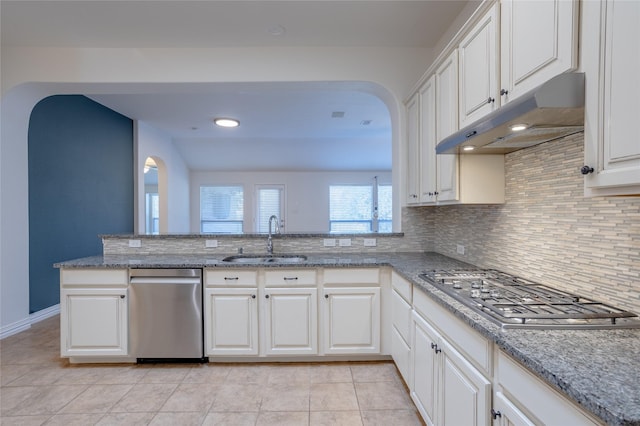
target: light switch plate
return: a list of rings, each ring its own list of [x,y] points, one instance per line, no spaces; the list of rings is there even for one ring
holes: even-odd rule
[[[334,239],[324,239],[323,242],[324,247],[335,247],[336,245],[336,240]]]
[[[351,240],[350,238],[347,238],[343,239],[339,239],[339,246],[342,247],[347,247],[351,246]]]
[[[364,238],[363,241],[363,245],[366,247],[375,247],[377,244],[377,242],[375,238]]]
[[[214,248],[218,247],[218,240],[208,239],[206,240],[205,241],[205,247],[208,248]]]
[[[133,248],[137,248],[141,247],[141,240],[137,239],[130,239],[129,242],[129,247]]]

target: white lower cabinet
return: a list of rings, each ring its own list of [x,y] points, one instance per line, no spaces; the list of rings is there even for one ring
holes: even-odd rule
[[[204,302],[205,319],[204,323],[205,343],[205,355],[258,355],[258,319],[257,288],[206,288]]]
[[[324,325],[323,329],[324,335],[324,353],[329,354],[341,354],[380,353],[380,287],[357,287],[347,288],[343,287],[329,288],[325,287],[324,292],[323,311]]]
[[[513,425],[517,426],[537,424],[556,425],[586,425],[594,426],[601,423],[585,412],[580,408],[529,372],[517,362],[503,352],[498,350],[496,356],[496,394],[494,398],[494,412],[498,425],[504,426]]]
[[[127,270],[73,269],[62,269],[60,273],[61,295],[60,293],[61,357],[128,356],[128,294],[127,290],[128,278]]]
[[[411,358],[412,378],[410,385],[411,396],[421,414],[428,425],[471,425],[478,426],[490,424],[491,396],[491,383],[419,314],[414,311],[412,315],[413,320],[412,335],[412,354]]]
[[[264,292],[264,314],[265,354],[270,355],[314,355],[318,353],[317,339],[317,288],[266,288]]]

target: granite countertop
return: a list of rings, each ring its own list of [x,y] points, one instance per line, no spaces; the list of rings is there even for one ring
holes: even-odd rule
[[[608,424],[615,425],[640,425],[640,334],[640,329],[592,330],[548,330],[514,329],[504,330],[419,278],[417,274],[430,269],[468,268],[475,266],[435,253],[390,253],[329,255],[304,253],[308,258],[306,262],[299,264],[261,264],[257,265],[237,264],[222,262],[223,256],[186,256],[182,255],[144,256],[96,256],[55,264],[60,268],[163,268],[206,267],[234,268],[263,267],[342,267],[391,266],[398,273],[484,336],[490,339],[499,347],[544,381]]]

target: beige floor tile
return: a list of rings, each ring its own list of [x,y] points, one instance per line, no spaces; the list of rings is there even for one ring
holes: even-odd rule
[[[334,383],[324,384],[312,384],[310,388],[310,411],[330,411],[359,410],[358,402],[353,384],[351,383]]]
[[[145,426],[149,424],[155,415],[155,412],[140,412],[136,413],[107,413],[95,426]]]
[[[4,365],[0,367],[0,386],[7,386],[13,381],[19,378],[30,371],[33,367],[29,365],[19,365],[11,364],[9,365]]]
[[[268,380],[268,384],[304,384],[308,385],[310,381],[310,368],[308,364],[280,364],[272,366],[269,370],[270,372]]]
[[[182,383],[220,384],[225,381],[231,369],[230,365],[222,364],[207,363],[194,366],[189,370]]]
[[[231,367],[226,379],[226,382],[232,384],[259,384],[266,385],[268,382],[272,366],[268,365],[262,365],[259,364],[255,365],[238,365]]]
[[[46,422],[46,426],[81,426],[94,425],[103,418],[103,414],[58,414],[53,416]]]
[[[352,374],[349,365],[340,363],[341,364],[326,364],[310,365],[310,383],[338,383],[343,382],[348,383],[352,382]]]
[[[23,387],[2,387],[0,395],[0,415],[5,416],[13,410],[24,401],[40,393],[40,388],[33,386],[27,386]]]
[[[42,415],[40,416],[26,416],[4,417],[0,417],[0,425],[7,426],[39,426],[45,424],[47,420],[52,416],[48,415]]]
[[[309,394],[310,390],[308,384],[293,384],[291,385],[269,385],[266,389],[262,397],[261,411],[309,411]]]
[[[218,412],[209,412],[201,426],[255,426],[259,412],[226,412],[222,413]]]
[[[155,365],[144,366],[138,367],[142,370],[147,370],[147,372],[141,379],[139,383],[160,383],[164,384],[171,383],[181,383],[189,372],[191,368],[190,366],[178,365],[171,365],[159,364]]]
[[[37,392],[31,394],[12,409],[8,410],[8,415],[34,415],[55,414],[66,405],[84,391],[88,387],[85,385],[79,385],[75,386],[69,385],[62,385],[60,386],[45,386],[39,387]]]
[[[421,420],[416,410],[372,410],[370,411],[362,411],[362,417],[364,426],[385,426],[393,424],[395,426],[423,426],[424,424]]]
[[[62,409],[59,413],[105,413],[111,409],[134,385],[90,385],[86,390]]]
[[[398,381],[399,377],[395,366],[392,362],[372,363],[364,362],[366,363],[353,363],[351,366],[351,370],[354,382],[379,382]]]
[[[260,408],[264,386],[253,384],[227,384],[221,385],[211,408],[209,412],[227,412],[231,411],[238,412],[258,412]]]
[[[178,386],[159,411],[166,412],[201,412],[206,413],[211,406],[215,398],[218,388],[216,385],[201,384],[183,384],[178,385]]]
[[[256,424],[256,426],[304,426],[309,424],[309,413],[306,411],[302,412],[261,412],[258,417]]]
[[[413,409],[414,406],[402,385],[396,382],[373,382],[369,383],[355,383],[355,387],[359,405],[361,410],[409,409]]]
[[[65,375],[65,369],[63,368],[48,366],[31,366],[30,371],[15,380],[11,382],[10,386],[43,386],[52,385]]]
[[[95,384],[108,384],[115,385],[119,384],[123,385],[128,384],[138,384],[148,372],[148,370],[139,368],[135,366],[119,366],[106,367],[102,370],[103,372],[102,376],[98,378]]]
[[[111,410],[113,412],[145,412],[158,411],[171,395],[177,386],[177,384],[135,384],[132,388]]]
[[[359,411],[314,411],[310,413],[310,426],[362,426],[361,416]],[[396,425],[393,423],[389,423],[389,425]]]
[[[95,384],[105,373],[105,367],[86,365],[81,365],[79,366],[66,367],[62,369],[63,374],[55,383],[56,385],[61,384]]]
[[[206,416],[206,412],[161,412],[156,414],[149,424],[151,426],[200,426]]]

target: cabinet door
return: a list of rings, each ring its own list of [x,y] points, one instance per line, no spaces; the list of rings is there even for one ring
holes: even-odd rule
[[[415,94],[406,104],[407,118],[407,185],[406,204],[415,204],[419,202],[419,169],[420,171],[419,156],[419,94]]]
[[[442,414],[439,424],[453,426],[461,425],[478,426],[485,426],[491,424],[491,383],[481,374],[460,354],[444,340],[440,342],[441,348],[442,364],[441,390],[442,400],[441,404]]]
[[[459,45],[459,62],[460,72],[459,115],[461,128],[489,113],[499,106],[500,99],[496,96],[498,91],[497,54],[497,46],[498,42],[497,33],[498,6],[496,3],[469,32]]]
[[[600,2],[588,2],[584,6],[584,25],[586,29],[583,43],[589,43],[583,50],[584,66],[588,76],[586,83],[585,159],[587,165],[594,168],[594,172],[585,177],[585,195],[611,195],[640,194],[640,145],[635,127],[638,121],[640,108],[640,48],[638,42],[640,38],[640,1],[631,1],[609,0]],[[603,191],[590,193],[595,188]]]
[[[534,426],[535,424],[525,415],[501,392],[496,392],[494,398],[493,404],[499,426]]]
[[[438,142],[450,135],[458,129],[458,68],[457,49],[440,65],[435,74],[436,90],[436,138]],[[436,155],[437,183],[437,201],[443,201],[458,200],[458,155]]]
[[[85,356],[128,355],[128,313],[127,288],[109,289],[97,289],[62,289],[61,294],[61,356]]]
[[[205,310],[204,321],[205,343],[205,355],[258,355],[258,326],[257,303],[257,288],[206,288],[205,293]]]
[[[420,142],[419,165],[420,174],[419,199],[421,203],[433,203],[436,199],[437,182],[436,163],[436,155],[435,151],[436,143],[436,101],[435,76],[431,76],[420,89]]]
[[[501,99],[505,103],[516,98],[553,77],[564,72],[576,69],[577,65],[579,1],[575,0],[502,0],[500,13],[501,25],[500,33],[501,53],[501,89],[509,92]]]
[[[411,397],[427,425],[432,426],[436,424],[437,418],[436,407],[439,376],[438,371],[439,367],[437,355],[433,346],[439,342],[440,336],[423,318],[414,311],[412,315],[413,320],[411,350],[411,377],[409,385]]]
[[[269,288],[264,290],[265,314],[264,313],[265,351],[266,355],[317,354],[317,288]]]
[[[380,288],[361,287],[357,288],[325,288],[323,313],[324,323],[323,331],[324,335],[324,352],[328,354],[380,353]]]

